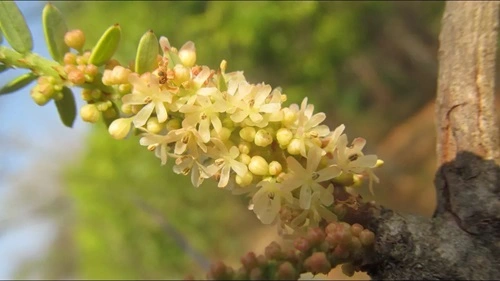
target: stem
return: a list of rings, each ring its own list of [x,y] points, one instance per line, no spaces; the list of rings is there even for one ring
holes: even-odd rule
[[[35,74],[39,76],[51,76],[57,79],[62,82],[66,77],[65,73],[62,66],[56,62],[42,57],[35,53],[29,53],[25,55],[17,52],[10,48],[4,46],[0,46],[0,62],[4,63],[7,66],[11,67],[29,69]]]

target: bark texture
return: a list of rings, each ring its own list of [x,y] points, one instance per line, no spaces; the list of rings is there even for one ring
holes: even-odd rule
[[[436,104],[438,171],[435,178],[438,202],[437,208],[433,218],[397,214],[384,208],[370,225],[377,235],[375,253],[371,261],[363,267],[373,279],[449,279],[469,280],[500,279],[500,169],[498,165],[500,159],[499,134],[494,107],[496,49],[498,40],[499,2],[446,2],[440,38],[438,90]]]

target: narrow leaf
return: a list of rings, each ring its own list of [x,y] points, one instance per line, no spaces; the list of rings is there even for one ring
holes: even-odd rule
[[[32,35],[29,29],[24,17],[17,6],[13,1],[0,1],[0,25],[2,32],[6,39],[13,49],[20,53],[27,53],[33,49],[33,44]]]
[[[0,95],[2,95],[12,93],[26,86],[37,78],[37,76],[31,72],[28,73],[24,74],[23,74],[9,82],[0,89]]]
[[[121,29],[119,24],[115,24],[106,30],[97,43],[92,52],[89,59],[89,63],[93,64],[97,66],[103,65],[105,63],[113,56],[117,49],[121,36]]]
[[[63,87],[62,91],[63,97],[59,100],[54,100],[61,120],[64,125],[71,128],[73,124],[76,117],[77,109],[75,99],[73,94],[71,90],[67,87]]]
[[[8,69],[10,67],[8,67],[4,64],[0,64],[0,73]]]
[[[64,55],[69,51],[69,47],[65,44],[64,40],[64,36],[68,30],[66,23],[60,11],[56,7],[49,3],[47,3],[44,8],[42,16],[42,20],[45,39],[49,52],[53,59],[59,62],[63,62]]]
[[[157,57],[159,53],[159,45],[158,40],[156,36],[152,30],[147,31],[141,38],[138,46],[135,63],[135,72],[141,74],[149,71],[153,71],[157,66]]]

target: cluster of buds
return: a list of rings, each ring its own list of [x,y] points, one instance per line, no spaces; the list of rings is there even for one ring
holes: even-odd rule
[[[273,242],[265,248],[264,255],[257,255],[253,252],[249,252],[241,258],[241,268],[235,270],[221,262],[214,263],[207,275],[207,279],[213,280],[297,280],[304,273],[308,272],[314,274],[328,274],[336,265],[341,265],[342,271],[348,276],[352,276],[354,272],[359,270],[369,252],[372,251],[375,239],[374,233],[359,224],[348,224],[344,222],[328,224],[325,229],[311,227],[306,235],[296,238],[293,242],[294,248],[283,249],[278,243]]]
[[[314,113],[314,108],[305,97],[300,105],[282,106],[286,99],[280,88],[274,88],[264,83],[254,84],[248,82],[241,71],[226,73],[226,61],[222,61],[218,70],[212,70],[206,66],[196,65],[196,51],[193,42],[188,42],[178,50],[170,45],[166,37],[161,37],[159,41],[163,54],[155,58],[156,68],[141,74],[119,65],[104,71],[103,83],[121,90],[123,117],[115,120],[109,127],[109,133],[116,139],[125,138],[134,127],[141,132],[140,144],[156,154],[164,165],[170,157],[175,160],[174,171],[179,174],[190,175],[192,184],[198,188],[205,179],[212,178],[218,182],[218,187],[230,190],[236,194],[248,194],[251,198],[250,207],[264,224],[270,224],[280,219],[279,212],[285,208],[299,209],[303,211],[302,219],[313,226],[323,219],[334,221],[336,217],[327,207],[334,203],[332,182],[352,185],[368,177],[370,184],[377,179],[372,170],[383,162],[374,155],[365,155],[362,151],[366,141],[359,137],[349,143],[342,124],[333,131],[322,123],[326,117],[324,113]],[[292,229],[297,226],[287,225]]]

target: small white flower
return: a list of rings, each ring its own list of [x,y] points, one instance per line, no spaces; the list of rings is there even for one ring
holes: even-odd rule
[[[152,134],[147,132],[143,134],[140,140],[140,145],[147,146],[148,150],[152,151],[154,150],[157,157],[161,159],[161,164],[164,165],[166,164],[169,150],[170,150],[169,143],[173,142],[172,136]]]
[[[319,142],[319,138],[327,136],[330,132],[329,126],[323,125],[318,125],[326,119],[326,115],[322,112],[313,115],[314,107],[312,104],[307,104],[307,97],[303,99],[300,109],[297,114],[297,119],[295,123],[290,127],[295,130],[294,137],[300,141],[300,154],[304,157],[306,157],[307,148],[317,145],[314,141]],[[291,107],[289,108],[293,111],[297,109],[297,106]],[[325,154],[323,151],[323,155]]]
[[[191,172],[191,182],[195,187],[199,187],[203,183],[204,179],[209,178],[214,175],[216,171],[214,168],[210,168],[206,167],[200,163],[197,159],[191,156],[187,155],[186,156],[182,156],[176,159],[176,165],[174,165],[173,169],[175,173],[180,174],[186,175]]]
[[[307,161],[306,168],[303,168],[302,166],[294,157],[290,156],[287,159],[289,174],[283,183],[293,190],[294,189],[300,187],[299,206],[303,209],[309,209],[311,205],[311,200],[313,193],[319,193],[322,203],[327,206],[331,205],[333,202],[333,194],[319,184],[337,176],[342,172],[337,166],[329,166],[317,171],[318,166],[322,156],[323,150],[316,146],[310,148],[307,157]]]
[[[125,95],[122,99],[124,105],[145,105],[134,117],[133,121],[135,127],[143,126],[154,111],[155,111],[159,122],[165,122],[168,117],[167,110],[164,103],[170,103],[172,100],[172,96],[170,92],[160,89],[158,77],[150,73],[147,73],[140,77],[135,73],[129,75],[129,83],[133,86],[132,93]]]
[[[224,103],[219,100],[212,102],[210,97],[199,95],[196,98],[196,104],[190,105],[185,105],[181,107],[179,111],[186,114],[184,119],[182,123],[184,128],[185,127],[195,126],[199,123],[198,131],[200,135],[203,142],[207,143],[210,139],[210,125],[212,125],[215,131],[219,133],[222,127],[222,123],[219,117],[219,113],[224,112],[226,108]],[[213,91],[219,91],[215,88],[212,88]]]
[[[236,160],[240,153],[238,148],[236,146],[232,146],[229,150],[222,141],[221,141],[212,137],[211,141],[216,147],[210,147],[208,153],[209,156],[215,159],[214,163],[207,168],[214,169],[211,167],[215,167],[217,171],[221,171],[218,187],[226,187],[228,183],[230,178],[231,170],[235,171],[239,176],[243,176],[248,172],[248,167],[244,164]]]
[[[176,142],[174,150],[174,154],[180,155],[184,153],[187,149],[189,154],[195,157],[199,157],[198,146],[203,152],[207,152],[207,147],[203,142],[201,137],[197,130],[193,126],[189,126],[191,127],[182,128],[175,130],[170,131],[168,134],[171,140]]]
[[[265,224],[269,224],[273,222],[281,209],[282,199],[284,199],[292,203],[293,197],[290,190],[286,189],[285,185],[271,181],[260,181],[257,185],[259,189],[252,198],[253,206],[253,210],[261,222]]]
[[[235,96],[238,101],[237,109],[230,117],[233,121],[238,123],[243,121],[247,116],[255,125],[260,123],[264,120],[263,113],[274,113],[279,111],[281,107],[281,103],[276,102],[276,98],[271,98],[272,102],[266,103],[266,100],[271,93],[272,88],[268,85],[261,84],[255,85],[241,83]],[[272,95],[280,95],[279,91],[273,91]]]

